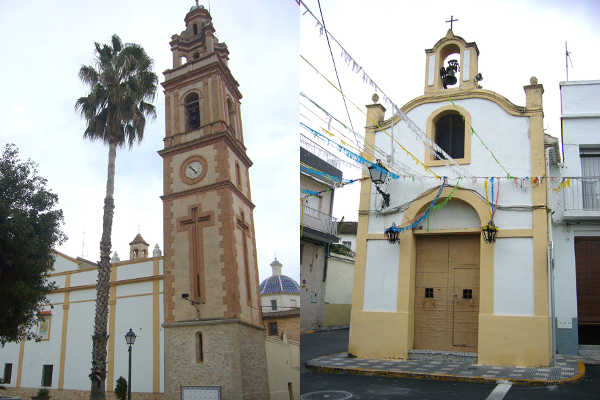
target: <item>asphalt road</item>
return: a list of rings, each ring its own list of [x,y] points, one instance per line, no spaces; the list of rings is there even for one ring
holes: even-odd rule
[[[315,373],[305,367],[305,362],[317,356],[347,351],[348,329],[301,335],[301,390],[302,400],[362,400],[373,399],[384,400],[407,399],[487,399],[497,386],[489,384],[413,379],[355,375]],[[556,386],[531,387],[513,385],[504,396],[505,400],[526,399],[542,399],[546,400],[559,399],[589,399],[600,400],[600,366],[586,366],[586,377],[578,382]],[[490,398],[503,399],[497,396]]]

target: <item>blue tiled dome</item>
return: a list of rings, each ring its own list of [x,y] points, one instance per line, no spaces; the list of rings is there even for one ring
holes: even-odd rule
[[[260,287],[260,295],[275,294],[283,293],[292,294],[299,294],[300,290],[299,285],[291,278],[287,276],[283,275],[274,275],[261,282]]]

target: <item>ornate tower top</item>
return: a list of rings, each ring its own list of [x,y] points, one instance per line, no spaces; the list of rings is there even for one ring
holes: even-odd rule
[[[481,77],[478,73],[478,61],[479,51],[475,42],[466,42],[462,37],[454,35],[452,29],[449,29],[446,35],[435,44],[433,48],[425,50],[426,54],[425,89],[424,91],[425,95],[432,95],[439,94],[446,90],[464,89],[465,90],[478,88],[478,81]],[[448,75],[452,75],[456,79],[448,78],[443,78]]]
[[[192,61],[198,60],[214,53],[216,53],[223,62],[227,64],[229,53],[227,47],[224,43],[219,42],[215,35],[215,31],[210,14],[203,6],[194,5],[186,15],[184,19],[187,28],[179,34],[172,35],[170,44],[173,55],[173,69]]]

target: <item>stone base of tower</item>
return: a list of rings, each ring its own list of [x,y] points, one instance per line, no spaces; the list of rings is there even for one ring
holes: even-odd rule
[[[247,324],[237,319],[219,319],[221,320],[187,321],[164,324],[164,372],[164,400],[181,400],[181,386],[221,386],[221,399],[226,400],[265,400],[270,398],[268,384],[264,329]]]

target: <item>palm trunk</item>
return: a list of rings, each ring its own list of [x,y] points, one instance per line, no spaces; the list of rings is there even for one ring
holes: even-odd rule
[[[98,269],[97,292],[93,341],[91,378],[91,400],[105,400],[105,395],[107,344],[108,336],[107,331],[108,309],[111,265],[110,260],[111,242],[111,238],[114,204],[113,196],[114,190],[115,161],[116,157],[116,143],[109,144],[108,167],[108,171],[106,191],[106,196],[104,201],[103,230],[100,246],[100,264]]]

